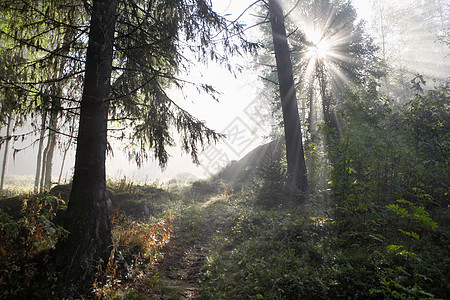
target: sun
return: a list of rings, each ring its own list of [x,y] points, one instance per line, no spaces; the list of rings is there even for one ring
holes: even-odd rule
[[[302,51],[302,55],[307,64],[306,65],[305,74],[307,79],[311,80],[312,76],[316,73],[318,66],[322,66],[329,65],[334,58],[333,47],[334,49],[334,41],[330,39],[325,36],[323,31],[318,28],[315,30],[309,26],[304,26],[303,29],[306,41],[307,42],[303,44],[304,50]]]
[[[305,35],[307,45],[304,53],[304,57],[308,60],[320,60],[324,61],[330,54],[331,49],[332,45],[332,41],[326,38],[322,26],[313,26],[310,24],[304,24],[302,29]]]
[[[349,78],[343,70],[341,66],[352,63],[352,58],[344,51],[351,43],[351,28],[347,27],[347,23],[339,23],[335,24],[340,30],[333,30],[329,24],[335,23],[331,12],[327,14],[329,19],[324,21],[319,18],[311,20],[299,17],[295,19],[297,25],[304,34],[304,40],[300,41],[298,45],[301,50],[300,54],[305,65],[304,74],[309,81],[313,75],[317,75],[318,70],[324,71],[333,82],[349,83]],[[303,22],[298,22],[299,19]]]
[[[312,59],[325,60],[329,54],[330,46],[330,45],[327,41],[323,40],[322,40],[315,44],[309,45],[306,51],[306,55],[305,55],[307,59]]]
[[[289,40],[292,44],[299,74],[306,86],[309,82],[313,83],[316,78],[326,78],[328,90],[339,91],[352,84],[362,73],[361,71],[366,63],[367,52],[372,47],[364,34],[363,24],[357,20],[357,16],[351,5],[347,6],[337,6],[330,0],[322,1],[293,1],[300,3],[294,7],[287,7],[289,23],[292,29],[292,36]]]

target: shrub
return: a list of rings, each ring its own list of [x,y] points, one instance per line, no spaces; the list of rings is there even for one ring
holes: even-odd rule
[[[265,208],[273,208],[279,206],[294,204],[298,205],[301,198],[301,193],[288,179],[285,168],[279,160],[269,159],[268,161],[259,167],[257,174],[257,179],[255,183],[256,187],[256,203]]]

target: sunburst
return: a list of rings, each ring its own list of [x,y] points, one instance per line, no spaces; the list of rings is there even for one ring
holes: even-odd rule
[[[361,67],[364,63],[364,52],[366,47],[359,43],[363,41],[361,28],[357,22],[356,13],[350,4],[346,5],[336,6],[333,1],[292,2],[288,0],[284,0],[285,5],[284,9],[289,12],[288,17],[292,32],[289,39],[294,49],[299,50],[293,52],[296,73],[299,80],[298,90],[303,112],[303,120],[309,120],[309,132],[313,134],[317,133],[318,125],[324,121],[326,112],[329,121],[331,116],[329,112],[334,110],[333,106],[346,88],[357,82],[363,75]],[[285,6],[289,3],[293,5],[298,4],[295,8]],[[337,127],[340,123],[335,121]]]
[[[355,28],[352,19],[352,15],[345,17],[342,12],[338,11],[332,3],[318,2],[317,6],[303,7],[296,9],[289,14],[289,18],[293,25],[304,34],[304,39],[298,43],[298,48],[302,49],[301,53],[303,65],[302,69],[304,73],[302,77],[307,80],[317,74],[317,70],[320,69],[325,72],[331,81],[340,83],[345,85],[349,80],[349,76],[346,76],[344,69],[351,69],[350,65],[354,63],[352,56],[348,51],[349,45],[351,45],[353,36],[352,31]]]
[[[314,43],[310,46],[308,46],[306,52],[305,56],[307,59],[324,60],[326,59],[329,54],[329,52],[330,46],[328,42],[324,40],[320,40],[317,44]]]

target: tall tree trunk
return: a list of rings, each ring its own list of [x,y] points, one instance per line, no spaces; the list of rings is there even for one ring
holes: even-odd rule
[[[43,152],[41,163],[41,171],[39,187],[39,192],[41,192],[41,194],[44,190],[44,186],[45,176],[47,163],[47,156],[49,151],[50,141],[50,137],[48,137],[47,140],[47,144]]]
[[[338,116],[336,114],[332,106],[332,95],[329,91],[327,85],[327,78],[324,68],[323,63],[319,62],[316,68],[316,73],[317,71],[320,90],[320,95],[322,99],[322,107],[324,119],[325,123],[327,127],[327,134],[326,138],[328,143],[332,139],[342,139],[342,130],[339,124]]]
[[[64,225],[70,235],[57,246],[60,251],[58,255],[61,263],[66,264],[66,270],[64,298],[74,298],[78,292],[85,292],[90,285],[99,264],[108,260],[112,244],[111,231],[105,196],[106,179],[105,170],[105,162],[107,143],[107,123],[113,53],[113,44],[117,5],[118,0],[93,0],[89,38],[89,44],[87,52],[84,88],[82,96],[74,175],[71,193]]]
[[[294,83],[292,66],[285,28],[283,10],[278,0],[269,0],[269,7],[272,32],[276,61],[282,108],[286,146],[286,150],[288,173],[292,181],[301,191],[306,192],[308,187],[307,180],[307,174],[302,141],[302,134]]]
[[[77,119],[73,118],[72,121],[72,126],[71,124],[69,135],[70,133],[70,137],[64,149],[60,172],[58,180],[58,184],[60,184],[62,179],[63,172],[67,155],[72,144],[73,134],[74,136],[75,120]]]
[[[53,85],[53,87],[55,96],[52,99],[52,109],[51,118],[49,124],[49,135],[52,137],[51,142],[52,140],[50,151],[48,154],[48,160],[47,158],[45,185],[46,189],[50,189],[51,185],[52,169],[53,157],[54,151],[56,144],[56,134],[58,118],[59,113],[61,110],[61,102],[60,98],[63,97],[63,92],[62,83],[58,82]],[[70,46],[69,46],[74,37],[74,31],[67,31],[64,36],[64,41],[62,46],[61,57],[56,65],[57,73],[57,77],[60,78],[64,77],[64,70],[67,59],[69,55]],[[61,170],[58,180],[59,185],[61,178],[67,153],[71,143],[73,137],[71,137],[69,141],[68,146],[65,150],[64,153]],[[73,134],[73,128],[72,126],[70,134],[72,136]]]
[[[3,190],[4,185],[4,181],[6,173],[7,163],[8,159],[9,147],[10,142],[12,117],[10,116],[8,116],[7,126],[6,133],[7,138],[4,147],[5,147],[3,159],[1,174],[0,181],[0,191]]]
[[[60,107],[60,102],[57,98],[52,99],[52,103],[49,124],[49,129],[48,148],[46,152],[45,163],[44,190],[50,190],[52,177],[53,161],[54,152],[56,145],[56,133],[58,118]],[[62,94],[57,92],[56,95],[58,96]],[[58,88],[55,90],[60,91],[60,89]]]
[[[317,119],[317,117],[314,100],[314,82],[316,81],[312,77],[309,81],[308,88],[309,108],[309,130],[311,137],[315,137],[316,129],[315,123]]]
[[[43,109],[42,114],[42,123],[40,133],[39,143],[38,150],[36,168],[34,190],[35,193],[39,191],[40,185],[41,163],[42,165],[42,155],[46,125],[47,111],[46,109]]]

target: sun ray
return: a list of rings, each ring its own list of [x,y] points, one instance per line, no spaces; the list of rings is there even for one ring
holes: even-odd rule
[[[307,67],[305,71],[305,76],[307,80],[311,80],[314,74],[316,66],[316,62],[315,59],[310,59],[308,62]]]
[[[303,48],[301,56],[304,64],[303,70],[306,79],[318,72],[319,63],[324,67],[328,77],[337,77],[329,79],[332,86],[341,86],[348,83],[352,77],[345,74],[346,70],[355,66],[356,61],[352,54],[351,48],[355,38],[353,30],[355,29],[354,20],[350,17],[346,17],[342,11],[334,6],[331,2],[317,2],[311,7],[302,7],[288,16],[295,26],[303,32],[305,41],[300,42],[300,48]]]

